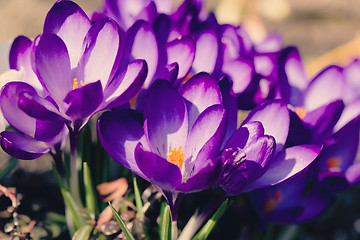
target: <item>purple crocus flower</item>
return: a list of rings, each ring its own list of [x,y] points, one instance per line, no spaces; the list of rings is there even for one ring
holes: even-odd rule
[[[333,204],[335,199],[334,196],[328,194],[322,191],[318,188],[314,188],[309,191],[308,187],[313,181],[311,177],[309,177],[309,172],[298,177],[270,187],[256,190],[250,193],[253,205],[263,220],[273,222],[287,224],[304,222],[315,218],[323,213]]]
[[[10,66],[17,69],[22,65],[25,69],[25,77],[24,82],[11,82],[5,85],[0,95],[0,105],[5,117],[12,126],[39,141],[51,139],[59,135],[65,124],[69,129],[71,134],[76,135],[94,113],[126,103],[137,93],[146,78],[147,70],[147,63],[143,60],[134,60],[121,72],[117,72],[120,61],[121,51],[122,31],[115,22],[109,19],[102,19],[92,24],[89,19],[80,7],[71,1],[57,1],[49,12],[44,23],[44,33],[36,38],[32,44],[29,39],[22,37],[16,39],[11,49],[10,60]],[[3,146],[10,147],[15,140],[8,138],[9,134],[3,135],[2,141]],[[12,149],[4,149],[8,151],[15,151]],[[31,64],[33,71],[29,68]]]
[[[217,183],[225,191],[227,195],[237,195],[243,192],[251,191],[256,189],[274,185],[294,176],[310,165],[317,157],[321,150],[321,146],[315,145],[299,145],[284,149],[285,144],[289,129],[290,120],[289,111],[285,103],[279,100],[273,100],[265,103],[252,110],[244,121],[241,126],[229,139],[221,156],[222,164],[222,173]]]
[[[152,183],[162,192],[171,208],[174,221],[177,217],[177,210],[180,198],[185,193],[203,190],[213,184],[219,173],[220,162],[217,155],[225,135],[226,125],[226,116],[224,108],[221,104],[221,96],[219,88],[214,78],[205,73],[199,73],[186,82],[178,91],[166,80],[158,79],[150,86],[146,99],[144,109],[144,121],[141,123],[121,112],[106,112],[98,119],[98,132],[100,140],[106,151],[117,161],[138,175]]]

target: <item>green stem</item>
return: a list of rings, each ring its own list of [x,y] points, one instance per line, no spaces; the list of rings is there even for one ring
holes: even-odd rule
[[[135,197],[135,200],[137,211],[138,216],[140,219],[145,217],[143,216],[145,216],[142,207],[143,209],[143,206],[140,191],[138,187],[136,175],[134,173],[133,175],[133,181]]]
[[[80,206],[82,206],[82,203],[80,195],[79,178],[79,170],[81,161],[78,157],[77,149],[78,143],[78,139],[79,135],[78,133],[70,132],[70,192],[72,196],[76,203]]]

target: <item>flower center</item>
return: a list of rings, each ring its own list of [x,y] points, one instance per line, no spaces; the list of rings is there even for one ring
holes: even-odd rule
[[[327,166],[329,170],[340,170],[341,160],[340,158],[335,157],[331,157],[327,159]]]
[[[306,115],[307,114],[305,108],[301,107],[296,107],[295,110],[296,114],[298,115],[300,119],[303,119]]]
[[[177,166],[182,170],[183,163],[184,159],[184,150],[183,152],[181,145],[178,149],[178,151],[176,148],[170,149],[170,151],[166,154],[168,158],[167,159],[169,162]]]
[[[73,83],[73,90],[79,88],[79,86],[78,79],[76,78],[74,78]],[[86,85],[87,84],[82,81],[80,81],[80,87],[81,87]]]
[[[272,197],[271,197],[266,200],[264,205],[263,210],[264,213],[268,213],[275,209],[278,204],[282,201],[282,194],[280,190],[277,190]]]

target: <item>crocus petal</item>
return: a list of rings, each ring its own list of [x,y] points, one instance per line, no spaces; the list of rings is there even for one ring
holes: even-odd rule
[[[215,79],[208,73],[202,72],[203,73],[196,74],[183,85],[181,87],[179,90],[180,94],[189,102],[188,106],[189,122],[189,126],[192,126],[198,116],[202,112],[207,108],[212,105],[221,104],[222,101],[219,87]]]
[[[360,103],[360,98],[357,98],[357,99],[353,101],[350,103],[346,104],[345,108],[343,110],[339,120],[337,122],[333,130],[335,132],[342,128],[344,126],[349,122],[355,118],[360,115],[360,107],[359,109]]]
[[[150,24],[144,21],[138,21],[127,31],[125,39],[124,47],[124,60],[127,57],[133,58],[130,60],[137,59],[143,59],[147,62],[148,66],[148,75],[145,81],[145,88],[148,88],[152,81],[155,73],[157,69],[159,57],[159,53],[157,41],[155,34]]]
[[[344,105],[342,100],[338,100],[325,105],[324,105],[306,114],[303,120],[306,123],[311,127],[312,133],[312,143],[320,143],[329,136],[332,132],[333,127],[334,127],[341,115],[343,108],[344,110]]]
[[[219,46],[217,37],[215,31],[207,31],[205,32],[204,32],[197,38],[196,43],[196,49],[195,58],[192,66],[195,72],[199,72],[203,71],[211,73],[215,70],[215,66],[217,61],[218,54],[218,50]]]
[[[50,102],[42,98],[37,95],[32,95],[27,92],[24,92],[19,94],[18,103],[19,108],[29,115],[30,116],[37,119],[50,121],[63,119],[60,115],[60,114],[57,108]]]
[[[253,122],[251,122],[243,125],[234,132],[227,142],[225,146],[225,149],[232,148],[238,148],[236,147],[243,149],[250,144],[256,141],[260,136],[264,135],[264,129],[261,123],[257,121]]]
[[[103,19],[94,23],[89,30],[83,42],[83,50],[84,52],[77,68],[77,78],[78,78],[86,83],[91,83],[100,80],[104,89],[105,88],[109,79],[111,80],[114,75],[119,63],[119,56],[121,53],[119,45],[120,45],[120,40],[119,29],[116,23],[115,23],[109,19]]]
[[[250,184],[245,187],[244,191],[251,191],[260,188],[277,184],[295,175],[310,165],[316,158],[321,151],[321,147],[317,145],[300,145],[288,148],[278,154],[273,161],[265,173],[259,178]]]
[[[337,66],[330,66],[325,69],[314,78],[310,83],[305,93],[304,100],[305,107],[308,112],[335,100],[342,98],[344,91],[345,83],[343,75],[343,69]]]
[[[175,88],[166,80],[158,79],[151,86],[148,92],[144,108],[144,120],[146,121],[144,124],[145,134],[149,140],[152,151],[158,153],[161,157],[165,158],[170,149],[182,147],[184,148],[188,131],[188,120],[186,108],[183,99]]]
[[[103,98],[103,93],[101,83],[100,81],[96,81],[98,82],[91,83],[79,88],[73,90],[68,93],[64,100],[64,106],[66,115],[75,120],[88,117],[99,107],[102,102]]]
[[[294,221],[291,222],[296,223],[301,223],[315,218],[323,213],[330,208],[330,207],[334,202],[335,198],[331,196],[327,196],[323,194],[320,192],[315,192],[313,193],[308,195],[301,199],[301,200],[297,202],[303,207],[303,211],[301,215]]]
[[[224,63],[222,68],[223,72],[227,74],[229,78],[232,83],[232,93],[236,94],[240,94],[245,91],[245,90],[250,84],[253,78],[254,72],[254,67],[253,62],[243,59],[235,59],[237,60],[229,61]]]
[[[198,166],[199,165],[195,165],[195,168],[199,168],[201,170],[194,170],[197,172],[183,183],[180,184],[176,189],[177,191],[184,192],[195,192],[203,190],[211,186],[215,182],[218,177],[220,173],[221,168],[220,165],[220,161],[216,161],[212,159],[207,159],[206,161],[202,162],[202,164]]]
[[[12,45],[10,50],[9,57],[10,68],[13,69],[20,70],[22,66],[24,69],[25,74],[22,80],[28,83],[35,88],[39,92],[41,92],[43,88],[36,75],[35,74],[31,65],[31,59],[30,55],[31,51],[32,41],[26,37],[22,36],[18,36],[14,41]]]
[[[296,47],[288,47],[281,52],[279,63],[279,79],[280,83],[279,85],[282,98],[294,106],[303,106],[303,93],[307,85],[307,78],[305,72],[305,68],[303,63],[301,60],[300,55]]]
[[[356,157],[358,147],[359,139],[359,135],[358,133],[360,128],[359,117],[350,122],[328,139],[321,157],[318,163],[318,167],[320,172],[336,172],[345,172],[350,166],[354,164]],[[331,161],[335,163],[335,167],[331,165]]]
[[[115,78],[105,90],[109,92],[113,91],[110,96],[106,97],[106,106],[103,108],[111,108],[122,105],[127,102],[136,95],[139,90],[143,84],[147,75],[147,63],[143,60],[136,60],[129,64],[124,75],[119,76]]]
[[[30,160],[35,159],[50,151],[49,146],[43,142],[39,142],[25,135],[19,133],[4,131],[0,135],[1,146],[5,152],[14,157],[19,159]]]
[[[348,168],[345,174],[347,181],[352,185],[357,184],[360,180],[360,163],[356,163],[354,164]]]
[[[26,83],[20,82],[10,82],[4,86],[1,92],[0,98],[1,98],[0,104],[2,112],[5,118],[9,123],[11,125],[20,131],[30,136],[34,136],[35,132],[36,120],[28,115],[18,107],[18,100],[21,93],[27,92],[31,95],[36,95],[36,90],[31,86]]]
[[[288,133],[289,129],[290,121],[289,111],[284,101],[276,100],[272,100],[274,101],[269,101],[259,106],[252,110],[243,122],[242,125],[249,122],[257,121],[261,122],[265,130],[265,134],[270,135],[274,137],[276,141],[276,152],[280,151],[284,145],[287,138]]]
[[[268,52],[275,52],[280,50],[282,46],[282,38],[280,34],[269,34],[262,42],[254,46],[256,51],[259,52],[263,53]]]
[[[81,56],[82,50],[82,46],[84,38],[88,31],[91,26],[91,22],[83,10],[75,3],[71,1],[58,1],[50,10],[47,15],[44,24],[44,33],[55,34],[59,36],[65,43],[68,49],[71,63],[71,68],[76,67]]]
[[[139,141],[143,142],[144,138],[144,132],[142,127],[140,123],[133,118],[121,112],[105,112],[99,117],[97,125],[98,127],[98,133],[100,141],[105,150],[109,153],[111,157],[125,167],[129,169],[141,177],[147,179],[137,165],[134,155],[135,149]]]
[[[248,176],[247,175],[248,183],[260,177],[267,169],[268,164],[273,157],[275,150],[275,142],[273,137],[264,135],[258,139],[253,143],[246,147],[244,150],[246,157],[246,162],[247,166],[246,168]]]
[[[182,177],[179,167],[169,162],[163,158],[158,155],[151,152],[145,151],[141,143],[136,146],[135,152],[135,156],[136,162],[139,168],[144,174],[146,179],[156,186],[160,187],[161,189],[166,190],[172,191],[181,183]]]
[[[53,34],[44,34],[39,37],[35,39],[35,67],[37,75],[39,79],[42,84],[48,91],[52,97],[58,104],[60,106],[62,101],[73,86],[73,82],[71,78],[71,74],[70,61],[67,49],[65,43],[57,36]]]
[[[189,71],[193,63],[195,56],[195,49],[196,47],[195,42],[193,38],[189,36],[187,36],[180,39],[176,39],[170,42],[166,45],[167,53],[167,64],[172,64],[170,63],[177,62],[179,65],[179,69],[178,78],[182,78],[186,76],[186,75]]]
[[[226,116],[224,107],[221,105],[214,105],[209,107],[199,115],[191,129],[187,140],[185,148],[184,159],[185,171],[188,170],[185,168],[191,168],[192,164],[198,165],[207,160],[208,159],[214,159],[214,157],[218,152],[224,138],[226,130]],[[195,171],[200,168],[195,167]]]

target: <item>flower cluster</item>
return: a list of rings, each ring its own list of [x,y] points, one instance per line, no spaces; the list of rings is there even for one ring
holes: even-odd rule
[[[177,7],[171,1],[127,0],[106,0],[103,12],[94,12],[90,18],[72,1],[63,0],[56,2],[47,15],[42,33],[33,40],[23,36],[14,39],[10,52],[10,67],[17,75],[6,74],[0,96],[0,105],[3,116],[14,130],[1,132],[1,146],[8,154],[21,159],[34,159],[46,153],[53,155],[57,167],[62,168],[60,157],[69,136],[73,161],[76,161],[76,138],[92,116],[103,111],[97,122],[97,131],[100,142],[109,155],[120,164],[151,183],[162,193],[171,209],[173,220],[177,220],[179,205],[184,194],[195,192],[214,186],[223,198],[250,192],[253,204],[262,218],[269,221],[292,223],[302,222],[316,217],[330,206],[338,192],[360,181],[360,164],[355,162],[359,140],[360,118],[360,83],[359,79],[360,63],[357,59],[346,67],[328,66],[311,80],[307,79],[300,55],[295,47],[283,47],[278,35],[271,35],[260,43],[254,43],[242,27],[218,23],[214,14],[206,10],[198,0],[185,0]],[[238,122],[238,113],[243,110],[250,111],[242,122]]]

